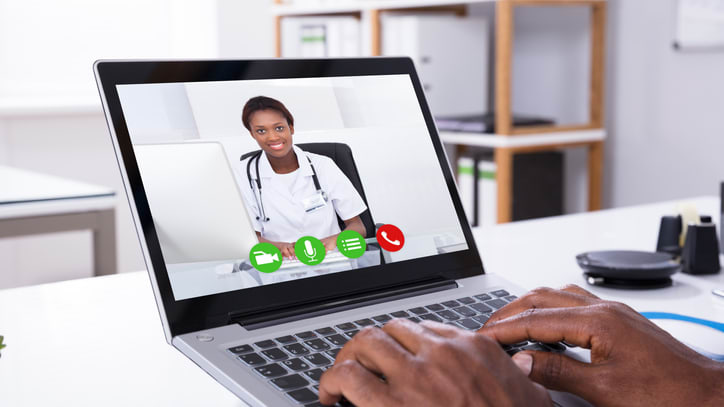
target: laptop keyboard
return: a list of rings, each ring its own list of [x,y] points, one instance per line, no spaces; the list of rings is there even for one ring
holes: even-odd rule
[[[395,318],[406,318],[414,322],[430,320],[447,324],[468,330],[476,330],[482,327],[493,312],[517,298],[503,289],[492,292],[379,315],[316,329],[240,345],[228,349],[239,361],[243,365],[254,370],[259,377],[280,392],[284,392],[291,402],[308,407],[321,407],[318,398],[319,380],[323,372],[332,366],[338,353],[345,343],[363,328],[369,326],[381,327],[387,322]],[[522,350],[534,350],[559,352],[565,350],[565,345],[533,343],[527,341],[511,345],[501,345],[510,356]]]

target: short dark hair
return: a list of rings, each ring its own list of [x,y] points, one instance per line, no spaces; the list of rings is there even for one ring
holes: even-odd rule
[[[282,114],[286,119],[289,126],[294,126],[294,120],[292,115],[284,105],[284,104],[277,100],[266,96],[257,96],[249,99],[243,107],[242,118],[243,125],[251,132],[250,123],[249,123],[251,115],[257,111],[270,109],[275,110]]]

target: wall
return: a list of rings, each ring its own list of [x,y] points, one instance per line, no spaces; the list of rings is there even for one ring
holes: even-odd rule
[[[676,25],[676,0],[609,0],[609,49],[607,99],[607,125],[611,136],[606,147],[605,185],[604,196],[606,206],[620,206],[702,195],[718,195],[718,183],[724,180],[724,121],[722,117],[724,104],[724,51],[718,50],[679,52],[672,48]]]

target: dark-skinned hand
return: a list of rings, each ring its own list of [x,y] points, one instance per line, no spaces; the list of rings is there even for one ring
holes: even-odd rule
[[[384,328],[368,327],[361,331],[350,340],[339,353],[333,367],[324,373],[321,379],[319,394],[321,403],[331,406],[344,397],[358,407],[375,406],[443,406],[447,407],[466,406],[548,406],[552,404],[547,391],[527,378],[498,344],[488,337],[438,323],[427,321],[417,324],[405,319],[395,319],[386,324]]]
[[[537,289],[511,303],[495,313],[479,332],[496,341],[507,344],[528,340],[547,342],[564,341],[591,350],[591,364],[580,362],[561,354],[524,351],[513,356],[517,365],[532,379],[548,388],[577,394],[597,406],[724,406],[724,365],[700,355],[624,304],[603,300],[577,286],[568,286],[560,290]]]

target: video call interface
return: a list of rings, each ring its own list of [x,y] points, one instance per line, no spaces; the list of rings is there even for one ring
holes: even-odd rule
[[[409,75],[368,76],[118,85],[118,93],[175,299],[179,300],[387,264],[469,249],[452,201]]]

